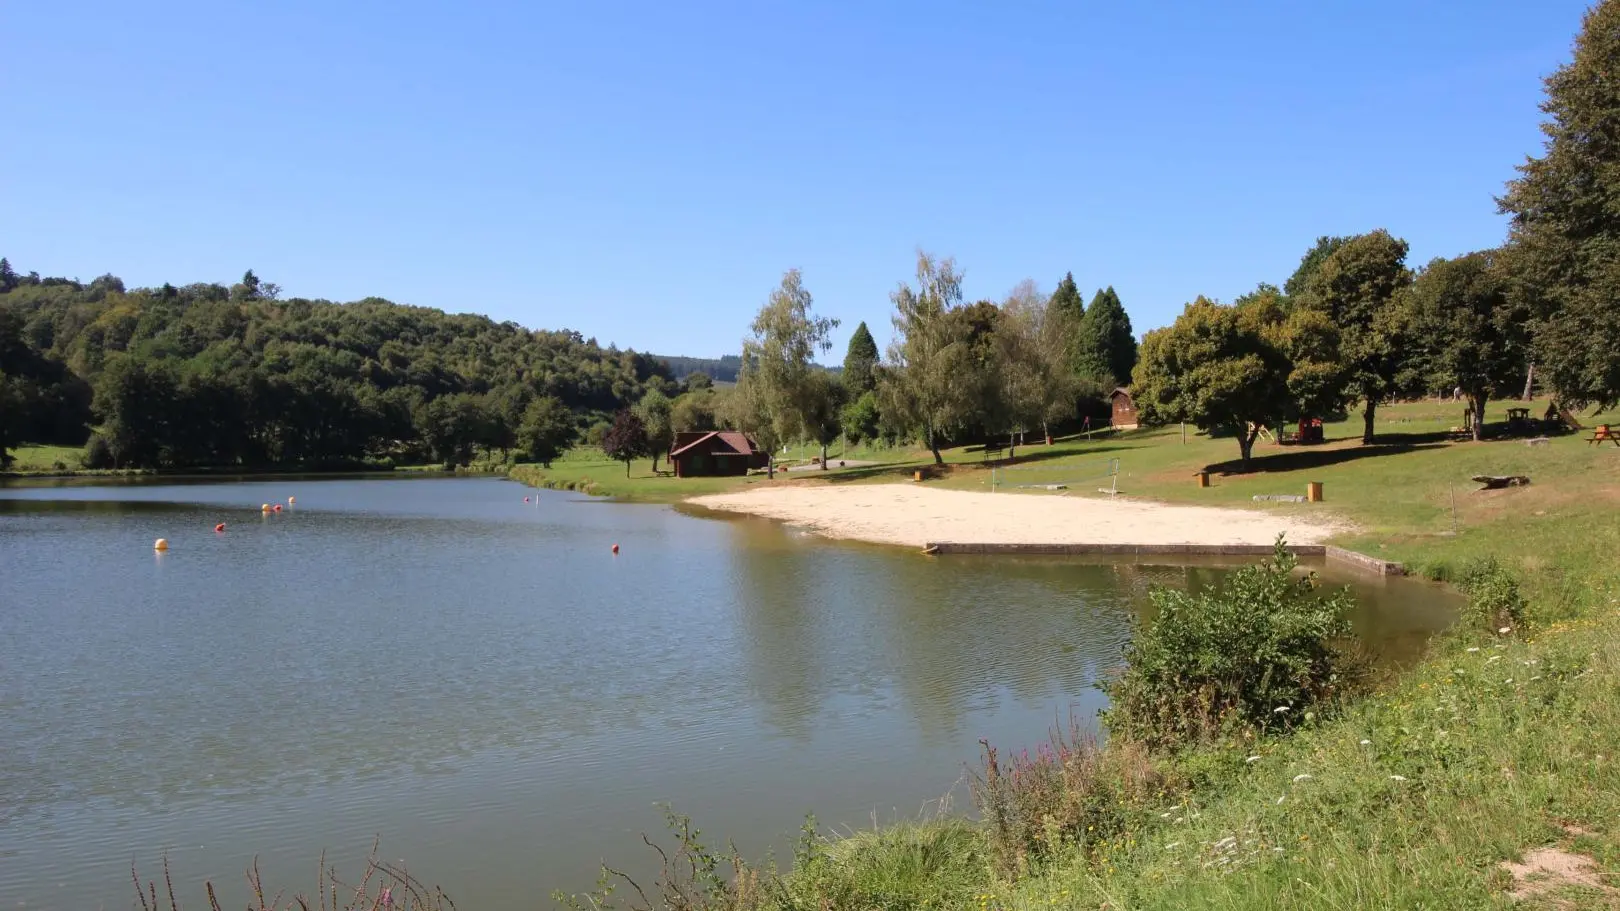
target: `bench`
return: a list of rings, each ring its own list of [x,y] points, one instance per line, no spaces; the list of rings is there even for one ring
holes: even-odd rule
[[[984,460],[989,461],[992,456],[1000,457],[1004,452],[1006,448],[1003,444],[995,443],[986,443],[982,448]]]
[[[1587,440],[1588,444],[1600,444],[1603,442],[1613,442],[1616,446],[1620,446],[1620,431],[1613,430],[1610,425],[1605,424],[1596,426],[1592,437]]]

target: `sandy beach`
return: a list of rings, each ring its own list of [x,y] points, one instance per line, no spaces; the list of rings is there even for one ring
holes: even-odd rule
[[[1316,544],[1342,529],[1328,522],[1239,509],[1172,505],[1133,500],[957,491],[907,484],[775,487],[693,498],[693,505],[781,520],[831,537],[919,547],[932,542],[1074,544],[1271,544],[1280,532],[1293,544]]]

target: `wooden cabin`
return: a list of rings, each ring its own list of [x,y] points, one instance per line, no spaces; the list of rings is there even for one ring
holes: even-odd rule
[[[1116,387],[1110,395],[1112,412],[1110,422],[1112,427],[1116,429],[1136,429],[1139,425],[1138,412],[1128,388],[1122,387]]]
[[[676,433],[668,456],[678,478],[709,476],[744,476],[750,469],[767,467],[770,455],[762,450],[748,434],[737,431],[697,431]]]

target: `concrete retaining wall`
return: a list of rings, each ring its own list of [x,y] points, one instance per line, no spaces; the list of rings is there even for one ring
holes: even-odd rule
[[[936,542],[925,545],[924,553],[941,555],[958,554],[1077,556],[1084,555],[1185,556],[1270,556],[1275,549],[1272,545],[1127,544],[1087,543],[1056,544]],[[1287,550],[1296,556],[1320,558],[1379,575],[1405,575],[1402,565],[1332,546],[1318,545],[1286,545]]]

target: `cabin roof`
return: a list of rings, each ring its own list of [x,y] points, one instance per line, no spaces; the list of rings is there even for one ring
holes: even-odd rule
[[[701,446],[707,446],[706,453],[717,456],[749,456],[758,451],[758,447],[747,434],[739,431],[709,431],[671,451],[669,456],[673,458]]]

